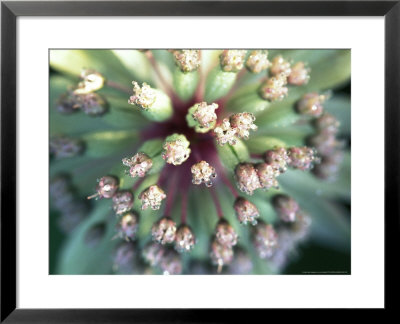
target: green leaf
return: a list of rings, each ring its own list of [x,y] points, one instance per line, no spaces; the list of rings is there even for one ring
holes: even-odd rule
[[[144,54],[137,50],[112,50],[112,52],[121,62],[126,69],[132,73],[136,77],[130,81],[134,80],[138,82],[146,82],[151,85],[155,84],[154,83],[153,78],[153,70],[151,65],[149,61]]]
[[[259,84],[252,84],[252,85],[244,87],[234,93],[232,97],[228,101],[226,105],[228,111],[237,112],[250,112],[256,114],[260,113],[268,108],[271,103],[266,100],[262,99],[259,94]]]
[[[135,142],[137,139],[137,134],[131,131],[127,131],[111,131],[97,132],[84,135],[82,138],[85,142],[86,146],[85,154],[95,157],[102,157],[114,154],[122,151],[128,147],[129,145],[134,146]]]
[[[199,79],[199,75],[197,71],[189,72],[185,73],[181,71],[177,66],[174,71],[173,78],[174,89],[182,101],[186,101],[192,98],[197,88],[198,83]]]
[[[275,137],[261,136],[257,136],[259,137],[250,138],[247,142],[247,146],[250,152],[252,153],[259,154],[263,153],[267,150],[272,149],[276,147],[285,147],[288,145],[280,139]]]
[[[121,62],[119,58],[110,50],[88,49],[90,50],[50,50],[50,66],[54,69],[64,73],[75,75],[79,75],[83,69],[94,69],[106,77],[106,79],[116,82],[128,87],[130,86],[132,81],[138,79],[133,72],[128,70]]]
[[[220,66],[215,67],[207,76],[205,90],[204,99],[207,103],[211,103],[220,98],[226,95],[233,86],[236,80],[237,73],[231,72],[225,72],[221,70]]]

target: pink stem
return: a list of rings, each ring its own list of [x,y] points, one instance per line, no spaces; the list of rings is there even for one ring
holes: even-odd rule
[[[143,182],[145,179],[145,177],[142,177],[140,178],[136,181],[132,187],[132,190],[135,191],[136,191]]]
[[[168,189],[166,204],[164,212],[164,215],[169,216],[171,212],[175,198],[176,189],[175,191],[174,188],[175,187],[176,187],[177,174],[174,168],[172,171],[172,178],[169,184]]]
[[[181,223],[184,224],[186,223],[187,216],[187,212],[188,196],[188,190],[184,189],[183,191],[182,189],[182,194],[181,217]]]
[[[117,90],[128,94],[132,94],[133,91],[129,88],[122,85],[116,82],[109,80],[107,80],[106,83],[107,87],[108,85],[109,87]]]

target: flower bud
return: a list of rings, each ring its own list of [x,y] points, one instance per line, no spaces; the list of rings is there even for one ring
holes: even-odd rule
[[[207,132],[214,127],[216,123],[217,117],[215,110],[218,109],[218,104],[213,103],[208,106],[206,102],[202,102],[194,105],[188,111],[187,120],[190,127],[195,127],[196,132],[203,133]]]
[[[217,143],[222,146],[223,144],[224,146],[227,142],[230,145],[235,145],[237,141],[236,136],[237,129],[231,127],[230,123],[228,119],[223,119],[222,123],[218,125],[214,128],[214,135],[216,138]]]
[[[210,254],[211,260],[213,264],[218,266],[218,272],[221,272],[223,266],[231,263],[233,259],[233,251],[232,247],[225,246],[220,244],[217,240],[214,240],[211,244],[211,250]]]
[[[153,162],[151,158],[147,155],[144,153],[140,152],[135,154],[132,158],[125,158],[121,161],[124,165],[129,167],[129,173],[132,178],[139,177],[144,177],[146,174],[151,168],[153,164]]]
[[[275,209],[280,218],[285,222],[293,222],[296,220],[296,216],[297,214],[300,210],[300,208],[297,202],[292,198],[286,195],[280,194],[281,195],[276,195],[273,199],[273,206]]]
[[[319,178],[330,181],[334,181],[336,179],[340,169],[340,166],[343,160],[344,156],[343,152],[341,150],[337,150],[335,151],[329,155],[325,156],[322,157],[321,162],[315,166],[313,170],[313,174],[317,176]]]
[[[270,72],[275,76],[282,74],[286,77],[287,77],[290,75],[291,71],[290,62],[286,61],[281,55],[274,57],[271,64]]]
[[[182,253],[183,252],[187,252],[191,251],[194,246],[196,242],[195,236],[192,231],[190,227],[184,224],[180,225],[176,232],[175,244],[175,248],[178,252]]]
[[[177,275],[182,273],[182,261],[180,255],[175,251],[171,249],[166,249],[166,250],[163,256],[160,261],[159,265],[164,275]]]
[[[261,222],[254,227],[253,236],[253,243],[255,247],[260,258],[264,259],[269,258],[273,255],[277,247],[278,243],[278,236],[272,225],[267,224],[263,222]]]
[[[237,244],[238,236],[236,232],[232,226],[224,219],[221,219],[217,224],[215,231],[215,240],[220,244],[224,246],[231,247],[235,246]]]
[[[250,53],[250,54],[246,62],[246,66],[249,71],[253,73],[259,73],[267,69],[271,64],[268,59],[268,51],[266,50],[255,50]]]
[[[201,161],[191,166],[192,179],[192,183],[198,185],[204,182],[207,187],[211,187],[212,183],[211,179],[215,179],[216,175],[215,168],[211,166],[205,161]]]
[[[116,192],[112,198],[113,202],[113,208],[116,214],[122,214],[128,211],[132,208],[134,200],[133,194],[129,191],[125,190],[120,191]]]
[[[297,103],[296,108],[299,114],[311,116],[316,117],[320,117],[323,112],[323,106],[322,104],[327,100],[329,95],[325,94],[321,95],[315,92],[311,93],[308,93],[303,96]]]
[[[287,170],[287,166],[290,161],[286,148],[281,147],[271,150],[269,150],[265,152],[264,157],[265,162],[272,166],[273,168],[281,173],[285,172]]]
[[[115,177],[109,176],[105,176],[99,179],[96,188],[96,194],[92,196],[88,197],[90,199],[95,197],[102,198],[112,198],[118,189],[119,185],[118,186],[118,181]]]
[[[247,225],[247,221],[253,225],[257,225],[257,219],[260,215],[259,211],[255,205],[249,201],[242,197],[238,197],[235,201],[234,204],[234,208],[238,219],[241,224]]]
[[[50,146],[49,150],[51,155],[58,159],[68,158],[76,156],[82,153],[84,149],[84,143],[78,139],[69,138],[64,136],[55,136],[50,139]]]
[[[289,158],[290,158],[289,166],[293,167],[294,168],[299,169],[304,171],[309,170],[313,167],[314,163],[318,162],[318,159],[317,159],[315,150],[311,148],[305,146],[303,147],[293,147],[288,149]]]
[[[163,217],[155,223],[153,224],[152,229],[152,239],[157,242],[163,245],[169,243],[173,243],[175,239],[176,235],[176,224],[171,218],[164,216],[166,217]]]
[[[236,166],[235,171],[235,175],[237,182],[238,187],[241,191],[246,193],[250,195],[252,195],[254,190],[261,188],[260,180],[259,180],[256,169],[254,167],[251,163],[241,163]]]
[[[223,51],[220,56],[220,60],[221,68],[224,72],[237,72],[243,68],[245,61],[245,56],[247,52],[246,50],[223,50]]]
[[[189,157],[191,151],[189,147],[190,143],[186,138],[185,135],[178,134],[174,134],[167,137],[165,141],[163,146],[164,152],[162,153],[162,157],[167,163],[175,165],[179,165],[186,161]]]
[[[182,72],[191,72],[197,70],[200,65],[200,51],[198,50],[175,50],[173,54],[174,54],[175,62]]]
[[[331,154],[338,149],[342,148],[344,144],[343,142],[337,140],[335,134],[329,133],[319,133],[308,138],[307,140],[307,144],[315,148],[318,153],[323,156],[326,156]]]
[[[275,177],[279,175],[279,171],[269,164],[265,163],[261,163],[256,165],[256,169],[260,184],[263,189],[278,188],[279,188],[279,185],[277,180]]]
[[[81,80],[77,87],[74,91],[74,94],[87,94],[96,91],[100,89],[104,86],[105,82],[105,78],[98,72],[93,70],[87,69],[84,70],[83,69],[80,76]]]
[[[56,107],[57,111],[63,114],[69,114],[75,112],[76,112],[81,108],[80,103],[78,99],[78,96],[75,96],[72,92],[68,91],[68,92],[61,95],[56,104]]]
[[[260,96],[264,99],[270,101],[282,100],[288,93],[288,89],[285,85],[287,84],[286,76],[282,73],[280,74],[272,77],[268,79],[261,85],[260,90]]]
[[[336,134],[340,125],[340,122],[332,115],[326,112],[319,117],[315,119],[314,124],[315,128],[320,132],[334,134]]]
[[[119,237],[128,241],[134,240],[138,229],[139,221],[139,217],[137,213],[133,212],[127,212],[127,213],[123,215],[119,221],[116,226],[117,232],[117,234]]]
[[[150,207],[151,207],[152,210],[158,210],[160,207],[162,202],[166,197],[166,195],[162,189],[157,185],[153,185],[145,189],[139,196],[140,201],[141,199],[142,205],[142,210],[144,210]]]
[[[170,98],[163,92],[159,90],[151,88],[148,84],[144,82],[141,88],[137,82],[133,81],[133,94],[128,101],[129,104],[136,105],[141,108],[142,113],[149,119],[157,122],[164,121],[171,117],[173,111],[172,108],[172,104]]]
[[[103,115],[107,112],[108,108],[108,104],[104,98],[100,95],[96,93],[91,93],[87,94],[81,95],[76,99],[79,101],[79,105],[82,111],[86,114],[90,116],[101,116]]]
[[[236,129],[236,136],[240,138],[248,139],[249,137],[249,130],[253,130],[253,131],[257,130],[257,127],[254,123],[255,119],[256,119],[254,115],[250,113],[244,112],[242,113],[238,113],[231,115],[229,120],[232,128]]]
[[[310,77],[309,75],[310,69],[306,68],[304,62],[298,62],[291,67],[291,72],[288,77],[288,83],[294,85],[299,86],[304,85],[308,83]]]

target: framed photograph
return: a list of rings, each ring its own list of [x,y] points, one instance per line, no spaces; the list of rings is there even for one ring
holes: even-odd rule
[[[391,258],[384,257],[398,244],[399,114],[399,56],[400,4],[396,1],[151,1],[35,2],[6,1],[2,3],[1,188],[1,321],[6,323],[35,322],[222,322],[234,320],[238,312],[265,312],[271,309],[392,309],[394,301],[388,297],[396,279]]]

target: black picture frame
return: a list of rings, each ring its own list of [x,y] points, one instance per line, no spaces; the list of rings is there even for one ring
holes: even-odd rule
[[[400,145],[399,141],[400,109],[400,1],[395,1],[154,1],[116,1],[88,2],[28,1],[5,1],[1,3],[1,179],[1,323],[79,323],[100,322],[104,323],[153,322],[222,322],[231,321],[239,315],[251,313],[252,318],[266,316],[267,310],[196,310],[114,309],[16,309],[16,210],[17,206],[16,195],[16,135],[16,59],[17,51],[16,44],[17,30],[16,19],[20,16],[383,16],[385,20],[385,310],[394,310],[396,306],[394,295],[398,275],[394,263],[398,255],[399,220],[399,183],[400,179],[399,168]],[[371,232],[371,245],[373,239]]]

